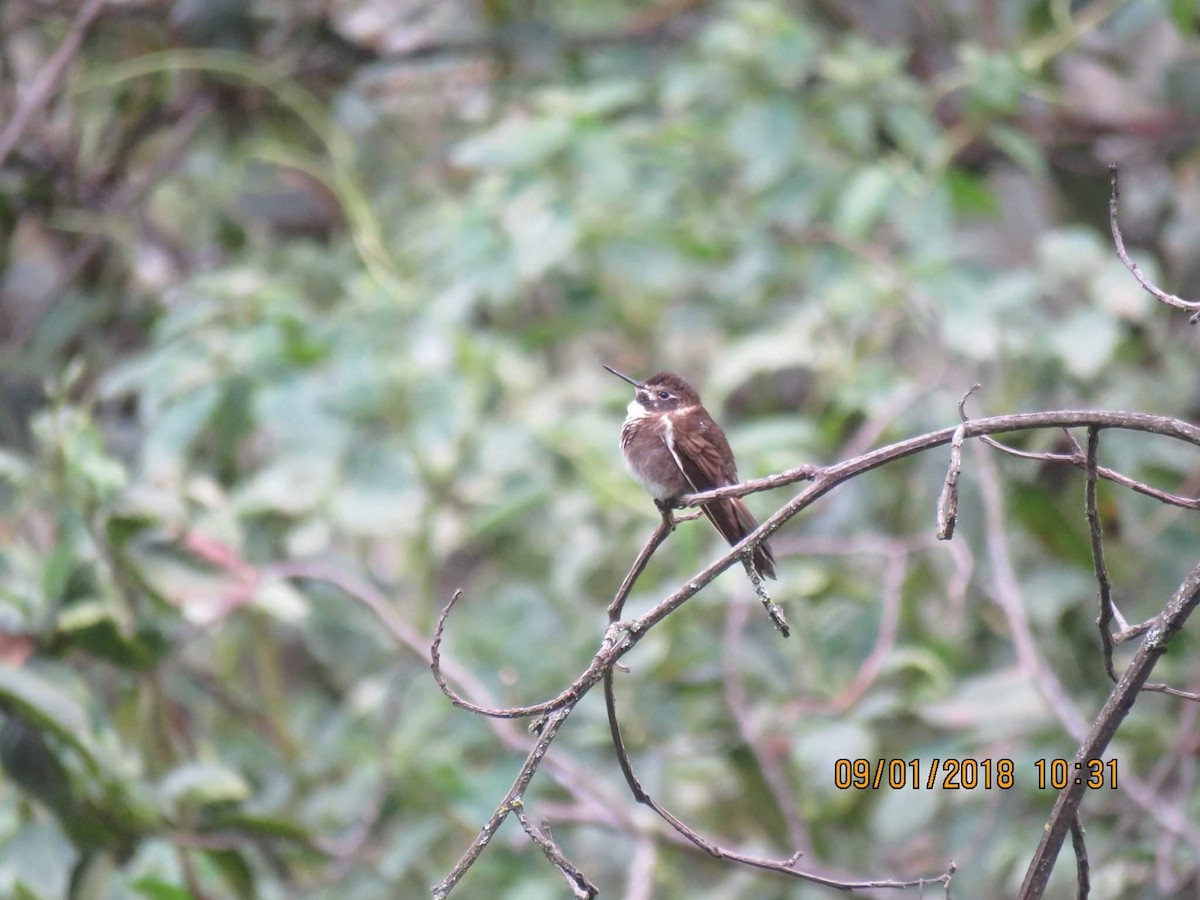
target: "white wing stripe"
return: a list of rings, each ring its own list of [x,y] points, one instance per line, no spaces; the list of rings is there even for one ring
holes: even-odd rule
[[[691,487],[693,493],[698,492],[697,487],[685,468],[681,461],[675,446],[672,423],[670,417],[664,417],[663,420],[665,424],[664,435],[665,442],[677,466]]]

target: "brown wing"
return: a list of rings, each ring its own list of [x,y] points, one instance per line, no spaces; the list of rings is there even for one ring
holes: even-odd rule
[[[664,436],[675,460],[695,493],[735,483],[738,479],[733,455],[723,431],[701,406],[676,414],[674,423]],[[703,504],[702,509],[719,533],[733,546],[758,527],[758,523],[740,498],[726,498]],[[755,567],[762,576],[775,578],[774,557],[768,543],[764,541],[757,549],[754,559]]]

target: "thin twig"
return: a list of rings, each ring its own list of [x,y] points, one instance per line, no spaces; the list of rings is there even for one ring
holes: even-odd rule
[[[923,534],[909,540],[870,538],[839,541],[808,539],[795,545],[796,551],[806,556],[821,555],[841,556],[854,555],[875,555],[884,557],[885,569],[880,590],[882,606],[878,631],[871,649],[861,662],[853,678],[831,698],[817,700],[802,698],[791,701],[784,707],[784,714],[790,720],[818,715],[840,715],[855,705],[877,679],[896,643],[902,609],[903,587],[908,571],[908,557],[912,552],[944,546]]]
[[[1089,864],[1085,841],[1085,833],[1077,814],[1071,821],[1070,829],[1076,862],[1077,884],[1077,900],[1087,900],[1090,893],[1090,883]]]
[[[1108,699],[1073,758],[1073,762],[1081,766],[1090,760],[1102,759],[1105,750],[1119,726],[1132,708],[1141,689],[1159,659],[1166,651],[1172,637],[1180,631],[1200,600],[1200,565],[1196,565],[1166,605],[1110,694]],[[1077,784],[1073,780],[1060,792],[1043,832],[1041,840],[1028,868],[1017,900],[1032,900],[1042,897],[1066,834],[1078,812],[1079,805],[1087,788],[1086,780],[1081,778]]]
[[[1130,478],[1112,469],[1102,466],[1097,466],[1096,471],[1098,477],[1130,489],[1169,505],[1191,510],[1200,510],[1200,498],[1188,497],[1162,490]],[[1086,457],[1082,451],[1070,454],[1050,452],[1027,451],[1012,447],[990,437],[980,437],[982,442],[1010,456],[1036,461],[1051,463],[1066,463],[1081,469],[1086,469]]]
[[[572,705],[552,712],[546,717],[539,738],[529,753],[516,778],[502,802],[498,805],[486,823],[447,876],[432,889],[433,900],[444,900],[491,841],[500,826],[514,808],[514,804],[519,802],[561,726],[572,710]]]
[[[741,602],[732,602],[728,606],[722,641],[722,681],[725,704],[737,726],[740,737],[753,754],[775,801],[777,809],[787,826],[788,841],[791,846],[807,851],[811,846],[810,833],[799,813],[799,804],[790,786],[784,763],[785,756],[772,750],[762,739],[762,728],[756,723],[750,707],[739,658],[739,650],[745,627],[749,617],[748,604]]]
[[[1007,537],[1004,497],[994,458],[976,447],[978,480],[984,509],[985,537],[988,558],[991,568],[990,594],[1005,616],[1020,669],[1036,687],[1054,716],[1068,733],[1079,738],[1086,734],[1087,722],[1058,676],[1039,651],[1028,619],[1025,600]]]
[[[1074,449],[1073,454],[1021,450],[1003,443],[990,436],[982,435],[978,438],[981,442],[1010,456],[1034,461],[1071,464],[1080,469],[1087,469],[1086,455],[1071,432],[1064,427],[1063,433]],[[1200,511],[1200,498],[1192,498],[1165,491],[1137,481],[1106,467],[1096,466],[1098,476],[1169,505]],[[964,397],[959,406],[960,417],[966,422],[967,418],[964,409],[964,402],[980,385],[976,385]],[[1119,611],[1114,608],[1114,612],[1120,620]]]
[[[0,135],[0,167],[4,164],[9,154],[19,141],[35,115],[44,106],[64,75],[66,70],[79,51],[87,32],[98,17],[106,0],[88,0],[80,8],[62,42],[35,77]]]
[[[430,647],[430,666],[438,686],[454,705],[465,710],[488,717],[509,719],[542,716],[569,705],[580,696],[585,686],[585,678],[577,679],[569,688],[550,700],[527,706],[503,707],[491,707],[475,704],[459,694],[449,685],[442,671],[441,646],[447,621],[451,612],[462,598],[462,590],[456,590],[439,615]],[[596,658],[587,672],[597,668]]]
[[[264,567],[263,577],[294,578],[318,581],[334,586],[372,613],[398,646],[430,661],[429,638],[411,623],[402,618],[381,591],[370,583],[326,562],[318,561],[292,561]],[[588,807],[593,820],[614,829],[636,828],[638,823],[634,807],[618,801],[617,796],[596,781],[590,768],[560,752],[544,762],[547,771],[558,784]],[[489,689],[470,670],[449,659],[441,659],[439,671],[479,705],[496,705]],[[489,726],[502,746],[514,752],[528,753],[532,745],[528,734],[508,720],[488,718]]]
[[[959,496],[958,487],[962,466],[962,449],[965,433],[961,425],[955,432],[950,445],[950,457],[947,472],[937,506],[937,521],[936,536],[938,540],[947,541],[952,539],[957,521]]]
[[[742,559],[746,573],[752,584],[756,594],[776,629],[786,638],[790,636],[790,628],[783,611],[771,598],[762,579],[757,570],[751,553],[747,553]]]
[[[483,714],[500,716],[543,715],[538,727],[539,738],[508,794],[447,878],[435,888],[435,897],[443,898],[478,857],[533,776],[563,720],[586,693],[599,681],[604,681],[611,729],[621,768],[636,799],[648,805],[689,840],[709,854],[847,890],[874,887],[898,887],[940,883],[948,887],[955,867],[951,864],[942,876],[905,882],[887,881],[853,882],[830,879],[794,868],[797,856],[782,861],[755,857],[727,850],[700,836],[650,797],[635,777],[619,732],[612,681],[613,666],[648,633],[740,559],[744,558],[785,524],[835,488],[863,474],[909,456],[950,442],[960,427],[965,438],[1010,431],[1052,427],[1099,427],[1125,429],[1169,436],[1200,447],[1200,427],[1175,419],[1136,413],[1095,411],[1056,411],[984,418],[912,438],[831,466],[798,468],[774,477],[731,487],[742,494],[804,480],[812,482],[735,546],[639,618],[610,623],[599,650],[573,684],[551,701],[530,707],[496,710],[471,705]],[[441,614],[430,651],[431,664],[440,687],[454,702],[457,698],[440,675],[440,645],[448,615],[460,596],[456,594]],[[713,498],[699,495],[687,499],[688,505]],[[997,486],[991,507],[999,510]],[[1142,647],[1152,644],[1153,631]]]
[[[1117,255],[1120,260],[1143,288],[1162,303],[1175,308],[1194,313],[1188,318],[1191,325],[1200,322],[1200,301],[1189,301],[1164,291],[1153,284],[1143,273],[1137,263],[1131,260],[1126,250],[1118,222],[1118,201],[1119,197],[1118,166],[1112,163],[1109,167],[1111,189],[1109,206],[1110,220],[1110,227]]]
[[[563,875],[572,894],[579,900],[592,900],[599,894],[599,890],[576,866],[566,859],[562,852],[551,838],[548,822],[543,821],[541,830],[535,827],[525,813],[522,801],[518,798],[513,800],[510,806],[512,811],[525,832],[543,851],[549,861]]]
[[[803,481],[812,481],[824,470],[822,466],[807,464],[767,477],[749,480],[732,485],[728,485],[706,491],[683,495],[674,502],[677,507],[687,508],[699,506],[711,500],[729,497],[739,497],[758,492],[769,490]]]
[[[607,611],[609,624],[612,624],[619,620],[626,602],[634,584],[641,575],[653,554],[675,527],[675,519],[671,510],[663,509],[661,522],[642,549],[610,603]]]
[[[1100,611],[1097,623],[1101,637],[1105,670],[1113,682],[1117,681],[1113,660],[1114,641],[1110,630],[1116,610],[1111,594],[1111,585],[1104,557],[1102,530],[1096,502],[1096,468],[1099,438],[1098,428],[1088,428],[1086,498],[1086,512],[1089,528],[1094,568],[1099,589],[1098,596]],[[1147,682],[1141,690],[1162,693],[1195,702],[1200,702],[1200,695],[1179,689],[1160,682]]]
[[[940,876],[902,881],[887,879],[860,881],[844,881],[795,868],[804,851],[797,851],[785,859],[773,859],[749,855],[726,848],[702,836],[659,803],[647,792],[634,772],[621,732],[611,674],[606,672],[604,687],[610,730],[619,765],[635,798],[650,808],[696,846],[714,858],[727,859],[757,868],[791,876],[809,882],[848,892],[873,888],[904,888],[940,884],[948,889],[954,870],[953,864]]]
[[[1162,693],[1171,696],[1193,702],[1200,702],[1200,693],[1185,690],[1173,687],[1161,682],[1148,682],[1142,686],[1142,690],[1148,692]]]
[[[1085,508],[1089,529],[1093,565],[1098,587],[1099,616],[1097,622],[1102,644],[1104,669],[1113,683],[1118,680],[1113,663],[1113,651],[1114,647],[1111,631],[1113,616],[1113,603],[1111,595],[1111,585],[1104,556],[1102,528],[1097,506],[1096,488],[1097,482],[1097,459],[1099,439],[1099,430],[1093,427],[1088,429],[1086,478],[1085,485]]]
[[[1153,626],[1154,620],[1149,620],[1131,626],[1127,625],[1113,634],[1113,640],[1114,644],[1119,645],[1144,634]]]

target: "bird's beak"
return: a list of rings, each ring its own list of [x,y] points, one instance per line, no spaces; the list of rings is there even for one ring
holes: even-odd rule
[[[606,370],[634,386],[634,387],[639,389],[643,387],[642,383],[606,365],[602,365]]]

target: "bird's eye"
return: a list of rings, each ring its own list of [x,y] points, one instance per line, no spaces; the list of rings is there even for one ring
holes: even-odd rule
[[[662,400],[666,400],[670,399],[671,395],[669,391],[665,390],[660,390],[658,393],[659,398]]]

